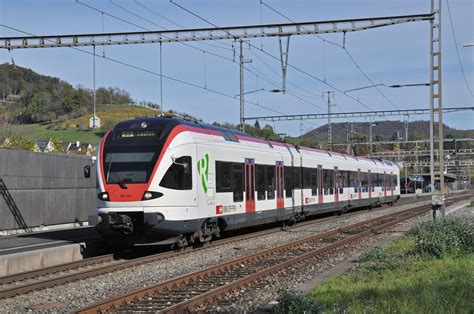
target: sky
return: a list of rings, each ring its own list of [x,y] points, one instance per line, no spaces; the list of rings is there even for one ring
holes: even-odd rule
[[[429,82],[429,22],[415,22],[346,34],[345,45],[347,52],[328,41],[342,45],[343,34],[292,36],[290,40],[286,94],[267,92],[272,89],[281,89],[282,83],[280,61],[267,55],[279,56],[278,38],[251,39],[252,46],[244,48],[244,57],[253,61],[245,65],[251,72],[245,71],[245,92],[263,89],[246,95],[246,100],[253,103],[245,105],[246,117],[276,115],[275,111],[287,114],[316,113],[327,112],[326,100],[322,96],[324,91],[344,91],[376,84],[394,85]],[[0,23],[36,35],[92,33],[211,27],[211,25],[183,10],[169,1],[131,0],[80,0],[81,4],[74,0],[0,0]],[[208,41],[189,44],[163,43],[163,74],[202,87],[198,88],[165,79],[163,81],[163,108],[190,114],[210,123],[217,121],[237,124],[239,120],[239,99],[211,93],[210,89],[232,96],[239,94],[238,45],[231,41]],[[314,21],[430,13],[430,0],[363,0],[359,1],[339,0],[264,0],[262,5],[260,0],[174,0],[174,2],[220,27],[289,22],[269,8],[275,9],[294,21]],[[474,99],[467,86],[474,92],[474,47],[463,47],[464,42],[474,42],[474,0],[448,0],[461,63],[465,73],[467,85],[463,77],[457,55],[447,8],[447,1],[443,0],[442,39],[443,89],[443,107],[474,106]],[[136,101],[160,101],[160,83],[159,76],[108,61],[100,56],[115,59],[154,72],[159,73],[159,44],[153,44],[96,47],[96,86],[118,87],[127,90]],[[0,50],[0,63],[12,62],[42,74],[58,77],[74,85],[93,86],[93,61],[91,55],[68,48],[42,48],[34,49]],[[347,93],[335,92],[332,100],[334,112],[425,108],[429,108],[429,87],[390,88],[382,86]],[[323,120],[268,122],[277,132],[296,136],[328,122]],[[444,114],[443,119],[446,124],[457,129],[474,129],[474,111]],[[0,37],[24,35],[0,25]],[[430,119],[428,116],[410,116],[410,120]],[[333,122],[369,121],[363,118]],[[306,71],[311,77],[294,69]],[[80,49],[93,51],[89,46]],[[351,55],[358,67],[350,60]]]

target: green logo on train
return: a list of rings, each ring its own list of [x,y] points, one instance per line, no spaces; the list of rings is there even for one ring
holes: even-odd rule
[[[198,174],[200,175],[203,189],[204,192],[207,193],[208,176],[209,170],[209,156],[206,152],[205,157],[200,160],[198,160],[197,165]]]

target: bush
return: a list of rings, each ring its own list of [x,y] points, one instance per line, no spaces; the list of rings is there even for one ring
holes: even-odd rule
[[[460,219],[449,219],[443,222],[427,222],[419,224],[409,231],[408,236],[416,242],[412,253],[419,255],[440,258],[449,254],[457,256],[467,255],[474,252],[474,224]]]
[[[362,262],[361,271],[363,274],[365,271],[372,272],[372,271],[393,270],[398,269],[406,266],[412,261],[412,257],[405,254],[405,250],[403,248],[395,249],[390,247],[386,248],[376,247],[363,254],[359,258],[359,262]]]
[[[318,313],[318,308],[317,304],[313,299],[306,297],[302,294],[290,291],[284,291],[277,300],[279,302],[274,309],[274,313],[281,314],[292,313],[296,314],[303,313]]]

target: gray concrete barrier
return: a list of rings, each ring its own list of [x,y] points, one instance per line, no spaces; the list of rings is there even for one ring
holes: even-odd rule
[[[96,195],[96,184],[95,167],[92,167],[90,178],[85,178],[83,174],[84,166],[92,164],[91,157],[85,156],[41,153],[24,151],[0,150],[0,231],[12,229],[23,229],[41,226],[87,221],[88,215],[95,213]]]

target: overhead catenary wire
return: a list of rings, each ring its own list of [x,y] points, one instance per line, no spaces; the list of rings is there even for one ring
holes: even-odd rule
[[[352,62],[356,67],[372,85],[376,85],[372,80],[361,67],[355,59],[350,52],[345,46],[323,38],[317,34],[312,34],[323,41],[324,51],[324,82],[326,82],[326,63],[325,58],[326,52],[326,48],[325,44],[327,42],[344,50],[347,55]],[[289,17],[281,12],[277,10],[263,1],[260,2],[265,6],[277,14],[291,22],[295,21]],[[376,86],[374,87],[377,91],[383,98],[385,100],[398,109],[401,108],[394,103]],[[307,28],[301,27],[305,30]]]
[[[287,66],[321,83],[326,85],[348,98],[360,104],[369,110],[374,110],[369,106],[353,97],[349,95],[344,93],[343,91],[332,84],[325,82],[321,79],[311,74],[306,71],[299,68],[287,62]],[[170,0],[170,4],[171,3],[187,12],[192,15],[221,30],[228,34],[230,37],[234,37],[232,34],[221,27],[215,24],[193,12],[178,4],[172,0]],[[264,50],[262,50],[250,43],[247,44],[250,46],[256,48],[256,50],[261,52],[276,60],[280,61],[280,58]]]
[[[149,32],[151,30],[138,24],[134,23],[105,11],[99,9],[90,5],[85,4],[79,0],[76,0],[77,3],[83,5],[88,8],[101,13],[125,23],[126,23],[135,27],[138,27]],[[204,53],[206,53],[211,55],[233,63],[238,64],[235,60],[210,51],[201,49],[188,44],[180,42],[183,45]],[[143,18],[141,16],[117,4],[111,0],[109,0],[110,3],[116,6],[124,11],[134,15],[139,18]],[[250,73],[257,75],[249,69],[244,64],[244,69]],[[157,24],[154,26],[163,27]],[[207,89],[207,85],[203,88]],[[147,19],[143,20],[148,21]],[[149,22],[154,23],[150,21]]]
[[[163,28],[161,25],[155,24],[151,21],[142,17],[139,15],[117,4],[111,0],[109,0],[110,3],[121,9],[126,12],[131,14],[136,17],[153,24],[158,27]],[[215,56],[219,56],[219,57],[237,64],[236,60],[232,60],[223,56],[201,49],[197,48],[185,43],[180,43],[184,45],[203,52],[204,56],[204,67],[206,63],[205,54],[208,53]],[[321,109],[322,108],[310,102],[305,100],[291,92],[287,92],[298,99],[311,105]],[[87,6],[89,7],[107,14],[110,16],[115,17],[115,16],[98,9],[91,6]],[[134,26],[138,26],[145,30],[150,31],[150,30],[144,27],[134,23],[129,22]],[[244,65],[244,69],[253,74],[256,75],[256,74],[246,67]],[[204,89],[207,89],[206,74],[204,74],[205,78]],[[127,20],[120,18],[118,19],[123,22],[127,22]],[[306,123],[313,125],[315,124],[306,121]],[[81,4],[82,3],[78,0],[75,1]]]
[[[174,21],[159,13],[155,10],[145,5],[139,1],[138,0],[134,0],[134,3],[139,6],[148,11],[154,15],[160,18],[177,27],[180,28],[186,29],[187,27]],[[202,42],[200,43],[205,44],[212,47],[221,49],[232,50],[232,48],[228,48],[232,46],[231,44],[219,41],[216,40],[215,42],[222,45],[227,47],[221,47],[207,43]]]
[[[468,90],[471,97],[474,97],[474,93],[469,85],[464,69],[461,59],[458,46],[457,39],[455,33],[452,17],[450,7],[449,0],[446,0],[448,13],[449,18],[450,22],[450,26],[452,34],[454,41],[456,52],[463,78],[466,86]]]

